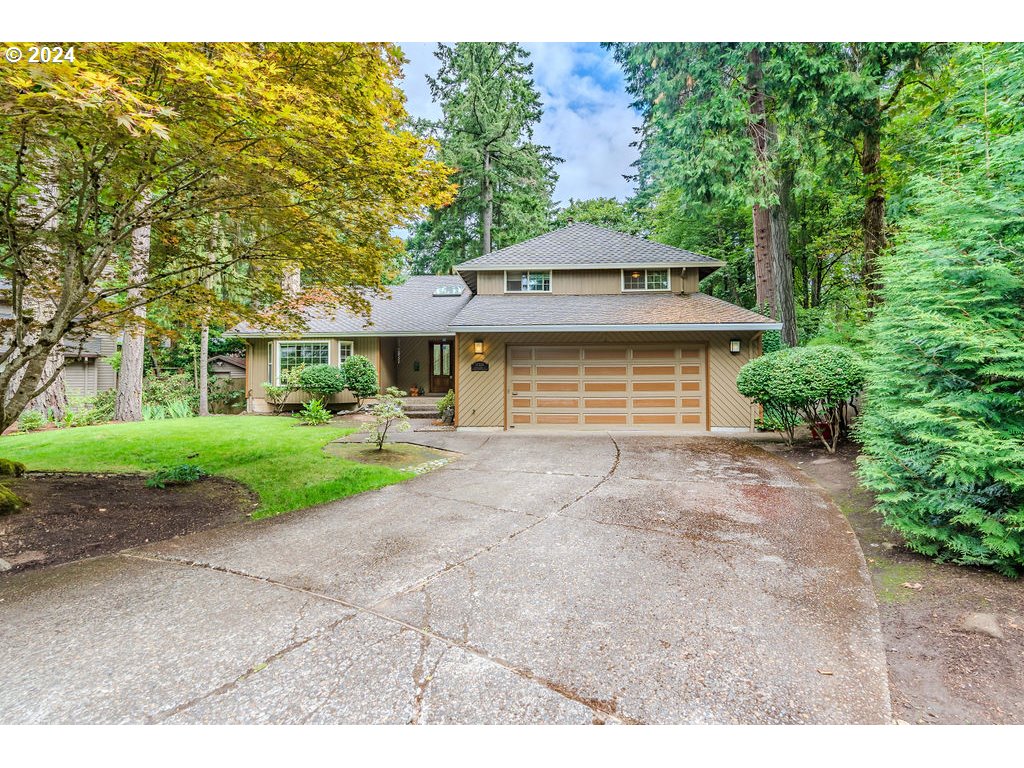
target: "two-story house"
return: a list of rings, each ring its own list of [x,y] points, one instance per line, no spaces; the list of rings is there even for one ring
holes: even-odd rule
[[[307,332],[295,340],[243,325],[236,332],[247,339],[249,409],[267,411],[263,381],[278,382],[283,371],[302,363],[340,364],[349,354],[362,354],[374,361],[382,385],[442,394],[453,387],[456,394],[456,423],[460,428],[497,427],[508,429],[751,429],[756,408],[736,391],[736,375],[744,363],[760,353],[761,332],[782,327],[769,318],[699,292],[699,281],[721,266],[722,262],[683,250],[587,224],[575,224],[458,265],[458,276],[415,277],[392,289],[390,297],[373,299],[370,320],[352,315],[310,316]],[[337,403],[355,402],[346,392],[335,397]]]

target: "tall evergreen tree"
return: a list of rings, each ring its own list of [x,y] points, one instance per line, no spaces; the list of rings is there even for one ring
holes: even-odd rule
[[[990,566],[1010,576],[1024,572],[1024,256],[1024,110],[1024,45],[960,45],[945,87],[928,94],[915,129],[920,140],[919,165],[902,202],[907,209],[895,247],[881,257],[883,303],[870,325],[871,366],[865,408],[858,430],[863,446],[861,481],[876,494],[877,505],[887,523],[901,532],[912,549],[945,561]]]
[[[789,233],[796,164],[780,131],[780,117],[798,100],[787,79],[796,50],[791,44],[759,43],[638,43],[614,45],[615,56],[625,70],[628,86],[644,119],[638,181],[654,196],[665,191],[682,190],[690,203],[715,202],[730,206],[743,201],[751,207],[754,248],[753,254],[757,304],[765,307],[783,323],[787,343],[797,343]]]
[[[434,101],[441,105],[443,117],[433,130],[441,145],[439,160],[456,169],[457,197],[451,205],[433,212],[429,219],[419,224],[407,243],[414,271],[445,273],[461,262],[542,233],[548,229],[552,208],[551,197],[557,177],[553,167],[559,162],[546,147],[533,142],[534,129],[542,115],[541,99],[532,79],[532,65],[525,50],[517,43],[457,43],[453,45],[440,44],[435,54],[440,64],[436,77],[427,77]]]

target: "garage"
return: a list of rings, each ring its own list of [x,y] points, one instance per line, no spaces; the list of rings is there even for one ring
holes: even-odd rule
[[[547,427],[609,429],[684,429],[703,431],[708,428],[708,352],[705,344],[683,344],[544,346],[507,346],[506,405],[508,427],[518,429]]]

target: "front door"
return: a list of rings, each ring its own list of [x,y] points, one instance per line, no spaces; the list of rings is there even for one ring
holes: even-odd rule
[[[429,391],[433,393],[446,393],[453,385],[453,343],[449,340],[429,341],[430,376]]]

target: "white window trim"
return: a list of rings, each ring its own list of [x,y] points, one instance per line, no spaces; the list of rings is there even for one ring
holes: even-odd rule
[[[281,363],[281,344],[306,346],[311,345],[326,345],[328,353],[328,364],[330,360],[330,343],[327,339],[323,340],[278,341],[274,341],[274,385],[280,385]]]
[[[355,355],[355,345],[353,340],[338,340],[337,345],[338,345],[337,366],[340,368],[344,361],[341,355],[341,351],[344,346],[348,346],[349,350],[348,356],[352,356]]]
[[[511,294],[541,293],[552,293],[553,271],[546,269],[521,269],[519,270],[505,270],[503,273],[503,289],[504,293]],[[548,290],[524,290],[512,291],[508,290],[508,275],[509,271],[516,273],[547,273],[548,277]]]
[[[671,292],[671,282],[672,278],[671,269],[659,268],[635,268],[627,270],[620,270],[620,283],[622,292]],[[665,272],[667,279],[666,288],[647,288],[647,273],[652,271],[657,272]],[[625,274],[627,271],[631,272],[636,271],[644,272],[644,288],[627,288],[625,284]]]

